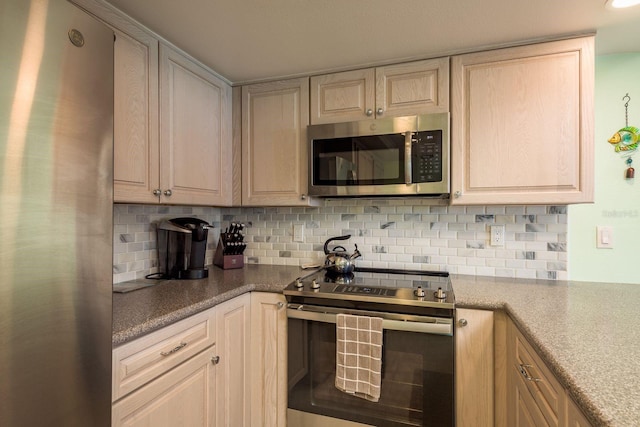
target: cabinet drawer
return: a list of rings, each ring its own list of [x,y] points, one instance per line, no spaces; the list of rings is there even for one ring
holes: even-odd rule
[[[216,353],[215,347],[211,347],[157,379],[142,387],[114,404],[112,408],[112,427],[167,427],[182,426],[207,427],[215,425],[215,417],[214,404],[216,398],[214,385],[216,373],[216,367],[212,360]]]
[[[214,312],[213,309],[195,315],[117,348],[113,352],[112,370],[113,374],[112,395],[112,400],[116,401],[146,383],[168,371],[189,358],[215,343]]]
[[[565,399],[565,393],[563,388],[526,340],[517,329],[515,335],[516,342],[515,351],[514,375],[519,379],[517,381],[521,387],[520,392],[522,398],[527,399],[526,392],[530,392],[530,396],[544,418],[546,425],[553,426],[563,426],[566,420]]]

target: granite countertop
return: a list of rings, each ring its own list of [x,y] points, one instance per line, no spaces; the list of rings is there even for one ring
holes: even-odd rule
[[[637,381],[640,368],[640,312],[637,307],[640,302],[640,285],[494,278],[452,275],[452,282],[456,297],[457,307],[505,310],[518,326],[567,390],[595,426],[634,426],[640,423],[640,386]]]
[[[113,347],[117,346],[182,319],[207,309],[239,295],[252,291],[260,291],[279,292],[303,272],[300,267],[271,265],[247,265],[241,269],[223,270],[214,266],[209,267],[209,278],[194,280],[156,280],[142,279],[125,283],[127,284],[147,286],[127,293],[113,293]]]
[[[504,310],[520,328],[576,402],[596,426],[636,426],[640,416],[640,385],[635,384],[640,368],[640,312],[636,306],[640,300],[640,285],[497,278],[451,275],[457,307],[499,310]],[[113,345],[117,346],[239,295],[252,291],[281,292],[286,285],[303,273],[298,266],[248,265],[242,269],[226,270],[211,266],[208,279],[184,281],[155,281],[153,286],[127,293],[113,293]],[[148,279],[126,283],[149,285]]]

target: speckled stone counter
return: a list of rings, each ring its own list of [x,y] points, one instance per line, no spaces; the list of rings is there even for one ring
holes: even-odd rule
[[[451,275],[457,307],[503,310],[513,319],[568,391],[571,396],[596,426],[640,426],[640,293],[640,285],[513,279]],[[210,267],[210,278],[190,281],[163,281],[153,286],[123,294],[113,293],[113,345],[119,345],[247,292],[254,291],[280,292],[286,285],[302,274],[300,267],[261,265],[248,265],[241,269],[224,271],[216,267]]]
[[[246,292],[255,291],[281,292],[283,288],[302,273],[299,267],[268,265],[248,265],[241,269],[223,270],[214,266],[209,267],[209,278],[194,280],[172,280],[154,281],[154,285],[126,293],[113,293],[113,345],[117,346],[194,314],[207,309]],[[144,284],[149,284],[150,280],[143,279]]]
[[[504,309],[527,337],[576,402],[596,426],[640,426],[640,299],[640,285],[532,280],[520,280],[454,275],[452,281],[458,307],[493,309]]]

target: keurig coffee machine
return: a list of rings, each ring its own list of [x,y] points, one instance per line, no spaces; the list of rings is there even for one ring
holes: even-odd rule
[[[208,277],[208,269],[204,267],[208,233],[208,229],[212,228],[206,221],[195,218],[176,218],[159,223],[157,229],[158,252],[159,262],[159,272],[164,279],[198,279]]]

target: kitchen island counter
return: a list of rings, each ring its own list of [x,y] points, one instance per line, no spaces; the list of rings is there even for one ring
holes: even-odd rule
[[[457,307],[496,310],[504,310],[514,321],[580,407],[596,426],[625,426],[640,425],[640,387],[636,381],[640,367],[640,312],[636,307],[640,299],[640,285],[541,280],[483,277],[451,275]],[[247,265],[242,269],[224,270],[211,266],[208,279],[182,281],[166,280],[149,287],[131,292],[113,294],[113,345],[117,346],[247,292],[256,291],[279,292],[303,272],[298,266]],[[126,283],[148,284],[148,279]]]

